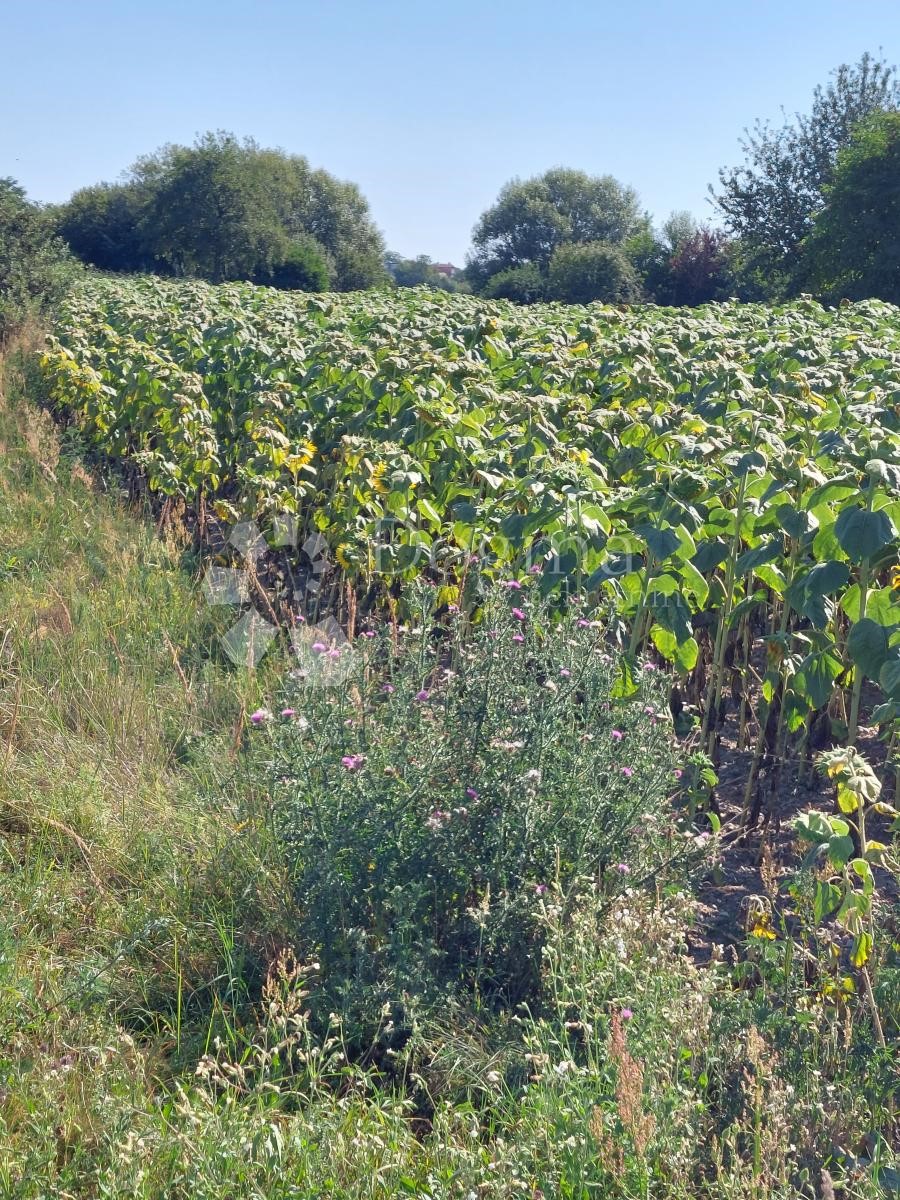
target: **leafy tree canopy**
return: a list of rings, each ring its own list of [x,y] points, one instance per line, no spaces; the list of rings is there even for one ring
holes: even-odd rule
[[[804,247],[806,264],[816,287],[828,297],[856,299],[874,297],[900,304],[900,112],[875,114],[857,127],[848,146],[839,151],[831,184],[825,188],[825,205],[814,217],[813,230]]]
[[[567,243],[622,243],[648,225],[648,219],[641,210],[636,192],[608,175],[595,177],[577,170],[554,168],[537,177],[523,181],[514,180],[504,186],[496,203],[482,215],[473,233],[473,251],[468,262],[468,273],[476,287],[483,287],[491,275],[532,264],[545,274],[556,249]]]
[[[46,212],[28,201],[24,191],[12,178],[0,178],[0,339],[4,339],[31,315],[50,309],[64,294],[76,273],[76,266],[63,242],[55,235],[52,222]]]
[[[137,161],[124,184],[83,189],[58,211],[58,229],[83,261],[111,270],[153,270],[213,280],[251,279],[286,287],[356,289],[384,281],[383,240],[372,222],[367,203],[355,184],[337,180],[323,170],[313,170],[305,159],[218,131],[201,136],[192,146],[170,145]]]
[[[746,270],[782,291],[795,291],[803,286],[801,244],[812,228],[813,215],[823,204],[824,189],[831,181],[838,152],[849,143],[855,125],[873,112],[895,108],[900,100],[900,85],[894,68],[866,53],[857,64],[839,66],[826,86],[816,87],[810,113],[785,120],[780,129],[758,122],[742,141],[745,164],[719,172],[720,191],[709,190],[730,232],[739,239]]]
[[[563,243],[554,252],[549,265],[546,293],[548,298],[569,303],[589,303],[596,300],[612,303],[627,303],[637,300],[641,293],[640,281],[632,263],[620,247],[607,242]]]

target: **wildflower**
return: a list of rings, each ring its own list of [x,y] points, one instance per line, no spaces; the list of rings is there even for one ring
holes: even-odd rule
[[[633,768],[626,766],[621,769],[621,774],[626,778],[631,778],[634,773]]]
[[[618,742],[622,740],[624,736],[623,732],[617,729],[613,729],[610,736],[614,741]]]
[[[559,672],[560,676],[567,678],[571,676],[571,671],[566,668],[561,668]]]
[[[584,618],[579,618],[576,623],[577,627],[582,628],[589,628],[591,623]]]
[[[370,639],[376,637],[375,631],[370,630],[366,630],[361,633],[362,637]]]
[[[542,569],[541,565],[537,563],[532,565],[529,569],[529,574],[535,575],[541,573]]]
[[[314,653],[321,654],[327,651],[327,646],[320,641],[317,641],[312,644],[311,649]]]
[[[448,612],[455,615],[459,613],[460,609],[458,604],[448,604]]]
[[[426,820],[426,826],[433,831],[437,832],[443,828],[444,823],[450,819],[450,814],[436,808]]]
[[[428,690],[423,688],[418,691],[415,695],[414,699],[419,702],[423,702],[427,701],[430,697],[430,693]]]
[[[473,800],[477,800],[479,797],[479,793],[473,788],[470,786],[465,789],[466,796]]]
[[[677,767],[674,771],[674,775],[676,780],[680,780],[683,775],[683,770]]]
[[[644,714],[651,717],[655,717],[656,715],[655,709],[651,706],[644,706]]]
[[[356,754],[342,756],[341,763],[344,768],[350,771],[358,770],[363,764],[365,760],[363,755]]]
[[[649,661],[642,663],[642,670],[646,672],[652,672],[658,669],[655,663]]]
[[[254,725],[260,725],[268,722],[273,719],[273,714],[268,708],[259,708],[251,714],[250,719]]]
[[[540,782],[541,778],[541,771],[536,768],[530,768],[525,774],[524,779],[530,781]]]
[[[385,683],[382,687],[382,692],[386,694],[392,694],[395,690],[394,686],[389,683]]]
[[[536,895],[541,896],[545,894],[548,890],[548,885],[541,883],[534,886],[534,891]]]
[[[627,1021],[632,1019],[634,1014],[631,1009],[626,1007],[621,1010],[621,1019]]]
[[[328,651],[326,656],[330,659],[335,659],[339,658],[341,654],[341,650],[336,647]]]
[[[522,609],[517,607],[513,607],[511,611],[514,618],[519,621],[526,621],[526,614]]]
[[[522,590],[522,584],[517,580],[511,579],[503,581],[503,586],[508,589],[513,590]]]
[[[296,710],[292,708],[288,707],[281,710],[281,716],[285,718],[290,718],[296,715]]]
[[[627,863],[621,862],[616,865],[616,869],[619,873],[623,875],[627,875],[631,873],[630,867]]]
[[[520,644],[524,643],[525,639],[523,635],[517,633],[513,635],[512,640],[515,643]]]

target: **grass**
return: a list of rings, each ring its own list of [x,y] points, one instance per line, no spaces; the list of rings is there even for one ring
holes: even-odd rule
[[[564,894],[551,881],[526,914],[541,960],[541,988],[519,1007],[472,1013],[462,993],[406,1011],[403,1041],[391,1037],[397,1010],[370,999],[373,1055],[360,1054],[341,1013],[319,1014],[308,911],[271,805],[277,796],[266,732],[251,728],[247,714],[278,699],[284,664],[275,655],[255,674],[235,671],[219,649],[223,617],[202,603],[190,548],[131,507],[26,398],[19,358],[6,362],[0,413],[0,1062],[0,1195],[32,1200],[42,1197],[383,1198],[717,1197],[879,1197],[890,1182],[896,1057],[875,1053],[864,1007],[847,997],[826,1000],[808,965],[790,958],[788,937],[749,943],[738,970],[719,959],[699,969],[685,951],[695,903],[681,874],[602,894],[588,878]],[[430,747],[448,735],[441,716],[416,710],[416,737]],[[392,716],[396,763],[403,763],[405,727]],[[346,749],[329,733],[333,754]]]

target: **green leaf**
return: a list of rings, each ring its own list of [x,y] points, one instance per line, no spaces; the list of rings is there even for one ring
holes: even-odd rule
[[[670,528],[661,529],[650,525],[639,525],[634,532],[643,538],[654,558],[661,561],[667,558],[681,547],[681,541],[676,532]]]
[[[820,880],[816,885],[813,902],[814,918],[817,924],[822,922],[826,916],[837,909],[841,899],[841,891],[836,885]]]
[[[900,701],[900,655],[896,655],[883,664],[878,676],[878,683],[889,699],[895,701]]]
[[[864,895],[869,896],[873,894],[875,885],[872,870],[869,862],[861,858],[854,858],[851,863],[850,866],[862,881]]]
[[[830,820],[822,814],[816,811],[810,811],[797,817],[794,822],[794,829],[798,836],[804,840],[819,844],[826,844],[834,833]],[[849,826],[843,831],[848,832]]]
[[[805,616],[818,628],[824,628],[830,619],[830,605],[826,606],[825,598],[845,587],[849,579],[849,570],[846,564],[838,561],[829,561],[815,566],[791,584],[786,593],[786,599],[796,611]]]
[[[696,553],[691,561],[700,573],[706,575],[713,571],[727,559],[729,551],[728,545],[720,539],[713,539],[701,543]]]
[[[809,654],[801,663],[790,684],[791,690],[805,696],[808,700],[811,707],[815,709],[822,708],[830,699],[836,680],[843,670],[843,666],[839,658],[828,649]]]
[[[888,652],[888,637],[883,627],[867,617],[859,621],[851,628],[847,641],[847,650],[852,662],[870,679],[877,681]]]
[[[827,849],[828,858],[834,866],[840,868],[846,865],[854,851],[854,846],[852,838],[848,836],[840,835],[829,838]]]
[[[782,504],[776,510],[776,516],[785,533],[796,540],[819,529],[819,521],[808,509],[800,509],[788,504]]]
[[[776,538],[740,555],[735,565],[735,574],[738,578],[752,571],[757,567],[775,560],[783,554],[783,546],[780,538]]]
[[[895,540],[897,533],[889,516],[883,511],[871,511],[855,506],[850,506],[840,511],[835,524],[835,532],[843,550],[854,563],[861,563],[867,559],[871,559],[878,551]]]

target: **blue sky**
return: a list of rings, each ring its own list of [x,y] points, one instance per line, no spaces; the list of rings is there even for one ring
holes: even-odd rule
[[[506,180],[562,165],[613,175],[634,186],[657,220],[680,207],[708,216],[707,189],[719,167],[739,160],[739,134],[751,121],[807,108],[812,90],[838,64],[881,49],[890,62],[900,62],[900,4],[895,0],[720,0],[581,2],[570,0],[337,0],[312,2],[212,0],[31,1],[4,5],[0,106],[0,175],[15,176],[36,201],[62,201],[78,186],[118,178],[136,157],[166,142],[188,142],[205,129],[225,129],[304,155],[314,164],[360,184],[391,249],[463,264],[472,226]]]

